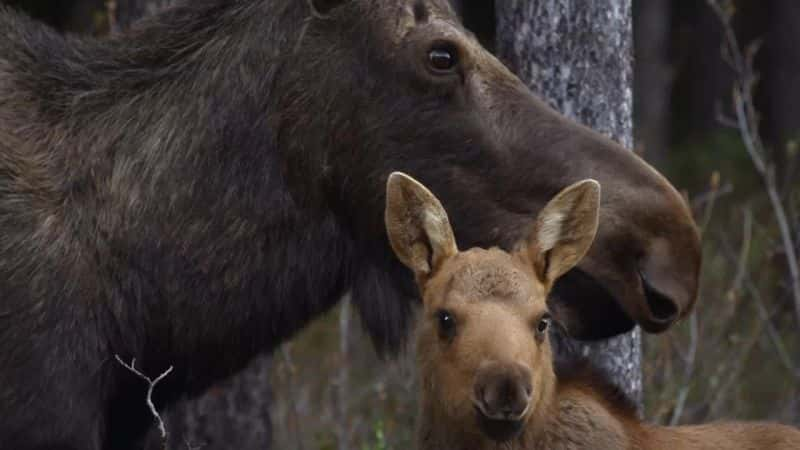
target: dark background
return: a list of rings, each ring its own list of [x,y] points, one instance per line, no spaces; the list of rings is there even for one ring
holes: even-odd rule
[[[705,259],[700,299],[695,314],[667,334],[645,337],[645,416],[658,423],[684,423],[722,419],[773,419],[800,426],[800,327],[789,287],[786,251],[764,184],[750,159],[737,130],[722,124],[721,117],[733,117],[730,101],[736,75],[722,57],[723,30],[720,22],[704,0],[634,0],[636,151],[657,166],[689,197],[703,231]],[[263,376],[272,377],[275,395],[272,407],[275,448],[335,448],[345,441],[357,449],[408,448],[414,416],[412,370],[408,361],[380,362],[356,326],[346,303],[281,349]],[[796,0],[735,0],[734,30],[742,46],[758,41],[762,44],[753,62],[758,77],[754,92],[760,133],[776,174],[776,184],[795,245],[800,239],[800,195],[798,157],[800,126],[800,3]],[[129,24],[108,19],[116,15],[103,0],[15,0],[5,1],[66,32],[100,36]],[[487,45],[492,46],[491,3],[486,1],[488,14],[476,14],[466,19]],[[342,386],[348,386],[346,399],[341,398]],[[127,2],[120,0],[115,8],[126,8]],[[151,1],[153,10],[162,2]]]

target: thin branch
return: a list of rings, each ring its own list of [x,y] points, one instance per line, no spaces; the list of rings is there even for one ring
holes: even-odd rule
[[[728,292],[732,295],[734,295],[741,290],[743,280],[747,274],[747,264],[751,247],[753,227],[753,221],[752,210],[746,207],[743,212],[744,220],[743,219],[742,241],[737,260],[736,259],[737,270]],[[727,244],[723,237],[723,244]]]
[[[796,380],[800,381],[800,369],[796,368],[790,357],[785,345],[780,335],[774,325],[771,316],[764,303],[763,298],[750,277],[746,277],[745,284],[754,300],[756,307],[761,318],[766,324],[767,335],[775,348],[778,357],[782,364],[787,370]]]
[[[765,325],[763,321],[758,320],[754,325],[748,337],[739,348],[739,358],[725,371],[728,375],[724,381],[720,383],[718,388],[713,390],[707,401],[710,404],[709,411],[712,416],[717,416],[717,412],[724,402],[727,393],[730,388],[739,377],[745,365],[745,363],[749,358],[763,331]]]
[[[726,183],[721,186],[693,196],[691,200],[691,206],[693,211],[699,211],[711,202],[715,202],[719,199],[734,192],[733,184],[729,183]]]
[[[133,358],[130,365],[124,362],[119,355],[115,355],[115,357],[120,364],[134,374],[148,383],[148,388],[146,397],[146,401],[151,413],[158,423],[158,428],[160,432],[162,440],[166,443],[167,435],[165,425],[152,400],[153,391],[156,385],[172,372],[174,366],[171,366],[164,372],[154,379],[152,379],[135,368],[135,358]]]
[[[731,23],[732,5],[727,1],[724,9],[719,0],[706,0],[717,15],[724,29],[726,50],[738,79],[735,83],[733,100],[741,137],[746,149],[755,168],[764,183],[773,212],[779,228],[788,268],[797,324],[800,326],[800,270],[794,238],[783,201],[778,191],[774,168],[767,164],[764,148],[758,129],[758,119],[753,98],[753,87],[756,81],[752,68],[754,59],[760,47],[760,40],[748,47],[744,55],[741,50]]]
[[[734,129],[738,129],[739,125],[738,121],[734,118],[730,117],[722,111],[722,106],[718,103],[715,104],[716,116],[717,122],[727,128]]]
[[[710,181],[710,195],[709,200],[706,204],[703,215],[702,221],[700,225],[701,234],[704,234],[710,222],[718,196],[720,175],[716,170],[712,175]]]
[[[683,413],[685,403],[692,386],[692,379],[694,374],[696,363],[696,358],[699,341],[698,323],[697,314],[692,314],[689,319],[690,331],[690,337],[689,348],[687,354],[687,362],[684,373],[684,385],[681,389],[678,395],[678,399],[669,423],[670,427],[677,425]]]
[[[749,273],[743,272],[741,275],[741,282],[747,290],[748,293],[753,300],[760,317],[765,324],[768,338],[775,348],[776,353],[782,364],[793,377],[800,381],[800,368],[796,367],[789,354],[783,341],[772,320],[772,316],[767,309],[762,295]],[[723,239],[722,244],[723,253],[727,259],[732,261],[734,258],[733,251],[730,244],[727,240]]]

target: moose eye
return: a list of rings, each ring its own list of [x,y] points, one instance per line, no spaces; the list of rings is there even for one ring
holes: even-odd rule
[[[450,339],[454,336],[455,332],[456,325],[455,320],[451,313],[445,310],[441,310],[437,312],[437,316],[439,331],[440,336],[444,339]]]
[[[455,48],[452,45],[442,44],[431,49],[428,54],[428,61],[431,68],[436,72],[450,72],[457,66],[458,60]]]
[[[536,331],[540,334],[544,334],[550,326],[551,318],[549,314],[545,314],[539,321],[536,326]]]

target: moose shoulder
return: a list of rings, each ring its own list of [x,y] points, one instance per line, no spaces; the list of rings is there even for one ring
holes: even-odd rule
[[[390,242],[399,259],[414,273],[424,305],[418,328],[416,349],[419,377],[421,411],[418,418],[418,449],[423,450],[488,450],[492,449],[527,450],[786,450],[800,449],[800,430],[774,423],[720,423],[698,426],[662,427],[645,424],[638,419],[635,407],[598,372],[585,363],[555,368],[548,333],[549,324],[564,318],[558,311],[550,311],[545,300],[554,282],[581,260],[591,245],[598,228],[599,185],[591,180],[575,183],[561,192],[542,209],[528,234],[511,254],[496,248],[459,251],[445,209],[432,193],[409,176],[399,173],[390,176],[387,186],[386,225]]]
[[[150,425],[141,382],[114,361],[115,354],[154,376],[173,364],[175,370],[158,387],[156,402],[162,406],[182,394],[196,392],[240,369],[257,353],[268,351],[334,304],[348,289],[375,342],[382,348],[395,349],[406,335],[414,293],[412,279],[390,252],[382,219],[385,177],[393,170],[409,171],[436,190],[458,225],[454,231],[462,244],[511,246],[525,231],[529,217],[566,184],[591,176],[604,183],[603,219],[594,248],[560,288],[552,308],[570,312],[569,331],[583,338],[599,338],[625,331],[637,323],[651,331],[663,330],[690,310],[696,294],[700,251],[695,225],[681,197],[664,178],[630,152],[550,110],[466,32],[445,0],[196,0],[174,7],[121,35],[102,40],[62,36],[2,6],[0,11],[0,372],[0,442],[14,449],[51,448],[72,449],[127,448]]]

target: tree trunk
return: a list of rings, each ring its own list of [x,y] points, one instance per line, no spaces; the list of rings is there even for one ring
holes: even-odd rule
[[[632,16],[630,0],[496,0],[497,28],[496,35],[497,55],[533,89],[564,114],[613,138],[629,148],[632,146],[632,89]],[[641,405],[642,380],[641,367],[641,338],[638,327],[634,332],[602,342],[588,344],[573,342],[557,347],[574,356],[586,356],[608,371],[617,385]]]

